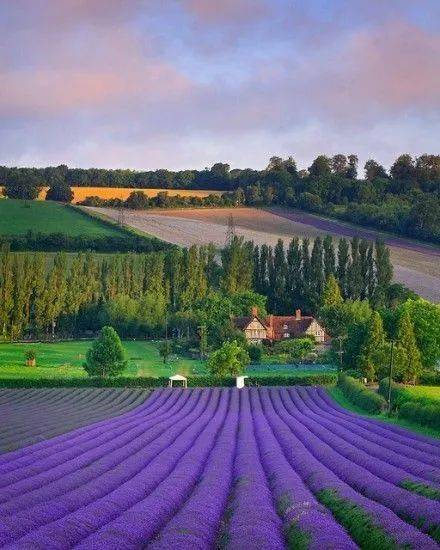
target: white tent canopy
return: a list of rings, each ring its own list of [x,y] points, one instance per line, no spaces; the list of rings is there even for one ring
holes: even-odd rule
[[[186,388],[187,388],[187,379],[185,376],[178,374],[176,374],[169,377],[168,385],[169,387],[173,387],[173,382],[176,381],[183,382],[183,387]]]

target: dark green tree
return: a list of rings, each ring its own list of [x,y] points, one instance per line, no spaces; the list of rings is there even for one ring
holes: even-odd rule
[[[119,375],[126,367],[125,355],[123,346],[119,337],[115,330],[112,327],[106,326],[101,330],[98,338],[93,342],[92,346],[87,352],[86,357],[86,361],[83,367],[89,376],[95,376],[103,378]]]

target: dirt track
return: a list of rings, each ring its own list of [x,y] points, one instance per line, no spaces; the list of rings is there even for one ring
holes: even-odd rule
[[[300,212],[289,211],[281,209],[263,210],[251,208],[235,208],[233,209],[192,209],[141,211],[130,211],[125,214],[125,220],[128,225],[167,241],[184,246],[212,242],[219,246],[225,243],[228,220],[232,213],[237,234],[242,235],[258,244],[268,243],[273,246],[279,238],[288,240],[294,236],[311,238],[328,233],[336,237],[358,235],[372,240],[380,235],[390,248],[396,279],[414,290],[422,296],[436,302],[440,302],[440,248],[397,237],[385,235],[374,231]],[[92,209],[113,219],[118,219],[118,211],[110,209],[94,208]]]

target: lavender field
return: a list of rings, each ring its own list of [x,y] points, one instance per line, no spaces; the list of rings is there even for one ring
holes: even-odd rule
[[[217,548],[246,549],[311,549],[394,548],[435,549],[440,540],[440,442],[378,421],[365,419],[338,407],[322,388],[282,388],[157,390],[133,409],[55,437],[0,455],[0,548],[99,548],[204,549]]]

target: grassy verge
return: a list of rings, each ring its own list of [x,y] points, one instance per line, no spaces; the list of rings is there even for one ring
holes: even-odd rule
[[[327,391],[336,402],[344,408],[365,417],[379,420],[385,423],[396,425],[436,439],[440,439],[440,430],[426,427],[420,425],[394,416],[389,417],[387,414],[383,413],[379,415],[369,414],[359,407],[350,402],[345,396],[339,388],[335,386],[336,387],[329,387]]]

